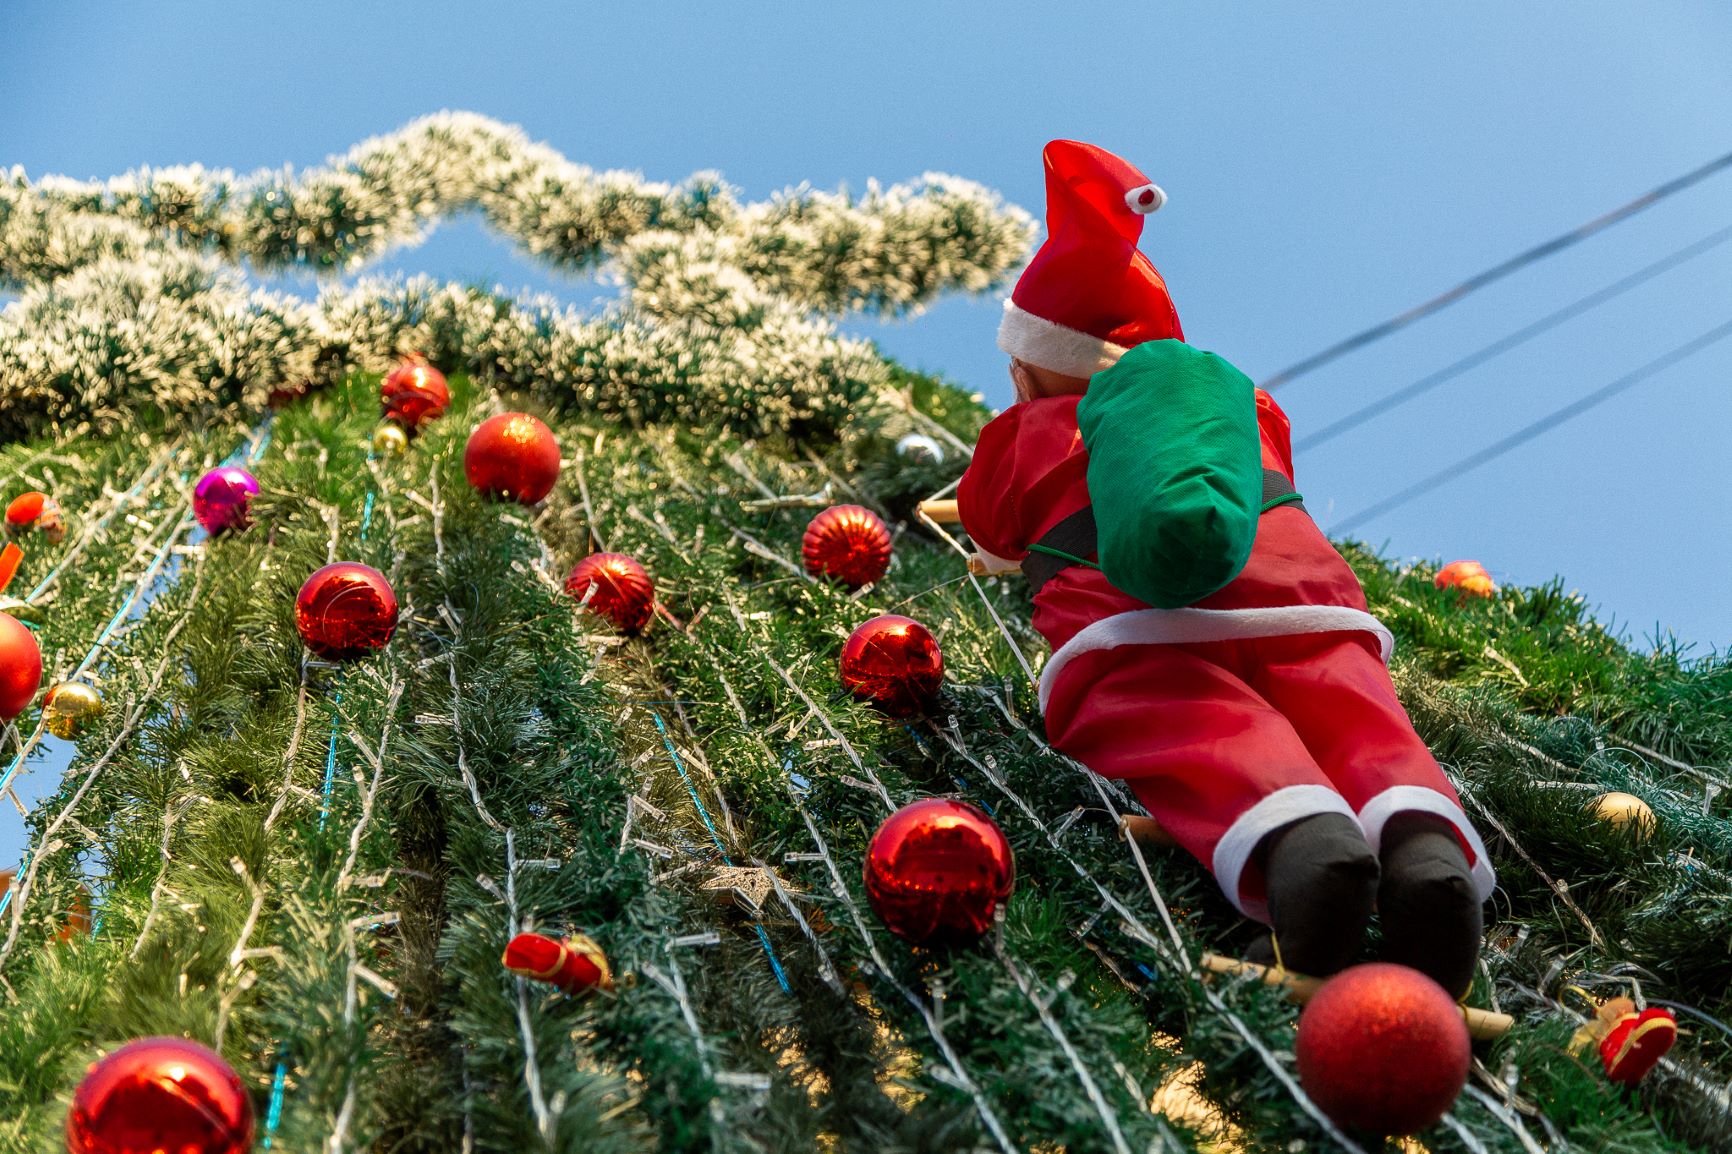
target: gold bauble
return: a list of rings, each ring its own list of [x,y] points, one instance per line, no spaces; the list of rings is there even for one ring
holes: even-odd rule
[[[381,456],[394,457],[402,455],[408,448],[408,437],[404,430],[395,424],[386,423],[379,426],[372,435],[372,446],[375,452]]]
[[[1641,799],[1625,792],[1608,792],[1594,799],[1590,804],[1589,808],[1595,818],[1610,825],[1620,831],[1634,824],[1638,828],[1640,838],[1644,840],[1653,833],[1657,825],[1657,819],[1651,808]]]
[[[56,737],[67,739],[76,737],[102,716],[105,707],[97,690],[82,682],[67,681],[56,684],[47,693],[43,707],[43,723],[45,728]]]

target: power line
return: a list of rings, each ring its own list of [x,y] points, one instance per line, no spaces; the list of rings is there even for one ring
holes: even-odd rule
[[[1427,493],[1441,485],[1493,460],[1610,399],[1663,370],[1732,335],[1732,320],[1728,320],[1585,396],[1552,412],[1489,446],[1469,455],[1397,493],[1329,527],[1328,534],[1339,535]]]
[[[1324,443],[1431,390],[1444,383],[1562,324],[1731,239],[1732,227],[1728,227],[1681,248],[1610,285],[1584,296],[1529,324],[1384,397],[1370,403],[1296,442],[1295,450],[1306,450]]]
[[[1351,352],[1383,338],[1461,300],[1468,295],[1538,261],[1570,247],[1731,166],[1731,151],[1693,170],[1660,185],[1606,213],[1481,272],[1450,289],[1391,318],[1344,339],[1283,369],[1261,383],[1263,388],[1272,391]]]

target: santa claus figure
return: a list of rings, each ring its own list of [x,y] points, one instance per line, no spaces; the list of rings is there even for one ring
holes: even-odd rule
[[[1355,575],[1311,519],[1294,487],[1288,417],[1225,360],[1187,345],[1163,278],[1137,246],[1145,216],[1163,205],[1165,194],[1127,161],[1092,145],[1057,140],[1045,148],[1049,235],[1007,301],[998,344],[1008,354],[1018,402],[986,426],[957,496],[961,522],[981,552],[1021,565],[1034,595],[1033,623],[1054,649],[1040,680],[1040,698],[1052,744],[1100,774],[1125,780],[1161,827],[1208,868],[1239,911],[1273,927],[1270,952],[1292,971],[1324,976],[1354,962],[1375,907],[1382,921],[1384,958],[1423,970],[1458,997],[1470,986],[1482,934],[1481,905],[1495,884],[1487,854],[1448,781],[1404,713],[1386,669],[1394,639],[1371,614]]]

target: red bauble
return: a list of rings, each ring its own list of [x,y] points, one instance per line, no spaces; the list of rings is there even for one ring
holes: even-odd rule
[[[574,567],[565,585],[566,591],[585,605],[588,610],[606,617],[624,632],[634,633],[642,629],[652,616],[654,604],[654,585],[643,566],[627,555],[615,553],[597,553],[585,558]]]
[[[1009,897],[1014,887],[1014,857],[1005,835],[985,813],[971,805],[955,800],[928,798],[902,807],[879,826],[868,847],[864,870],[867,895],[875,912],[893,933],[919,946],[971,943],[991,928],[998,905]]]
[[[536,504],[551,492],[557,480],[560,466],[560,450],[553,433],[541,420],[525,413],[505,413],[483,422],[470,436],[464,452],[464,470],[471,485],[489,496],[509,498],[525,505]]]
[[[239,1076],[220,1056],[199,1044],[179,1038],[155,1037],[132,1041],[92,1064],[76,1091],[67,1120],[67,1151],[73,1154],[244,1154],[252,1149],[254,1122],[251,1100]]]
[[[840,505],[828,508],[817,514],[808,525],[802,541],[802,553],[807,572],[815,576],[826,576],[853,589],[874,583],[883,577],[888,568],[892,545],[890,532],[881,518],[870,510],[857,505]]]
[[[41,653],[33,633],[23,624],[7,613],[0,613],[0,722],[9,722],[27,709],[40,687],[43,669]]]
[[[839,660],[842,683],[860,699],[868,701],[895,717],[911,716],[924,711],[936,697],[943,678],[943,659],[936,640],[924,626],[901,615],[883,615],[863,623],[846,640]]]
[[[1300,1083],[1308,1095],[1337,1124],[1382,1136],[1414,1134],[1436,1123],[1460,1094],[1469,1072],[1472,1046],[1461,1009],[1437,983],[1415,970],[1386,962],[1353,966],[1325,983],[1301,1013],[1295,1047]]]
[[[384,418],[402,427],[406,432],[413,434],[423,425],[443,415],[450,404],[450,394],[445,376],[417,354],[396,367],[385,377],[381,387],[381,405]]]
[[[397,624],[399,602],[384,576],[373,568],[354,562],[337,562],[313,572],[300,589],[295,606],[297,628],[306,646],[320,657],[329,660],[347,660],[362,657],[383,648],[390,639]]]

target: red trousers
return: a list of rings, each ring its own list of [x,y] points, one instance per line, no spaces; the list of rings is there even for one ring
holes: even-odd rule
[[[1331,811],[1358,820],[1374,852],[1389,816],[1416,810],[1435,813],[1455,825],[1484,898],[1495,882],[1483,846],[1460,808],[1456,793],[1408,719],[1370,633],[1338,631],[1194,644],[1129,645],[1078,654],[1056,679],[1045,713],[1053,745],[1103,775],[1125,780],[1148,811],[1181,846],[1209,867],[1229,899],[1246,915],[1266,922],[1265,884],[1253,855],[1263,836],[1293,820]]]

